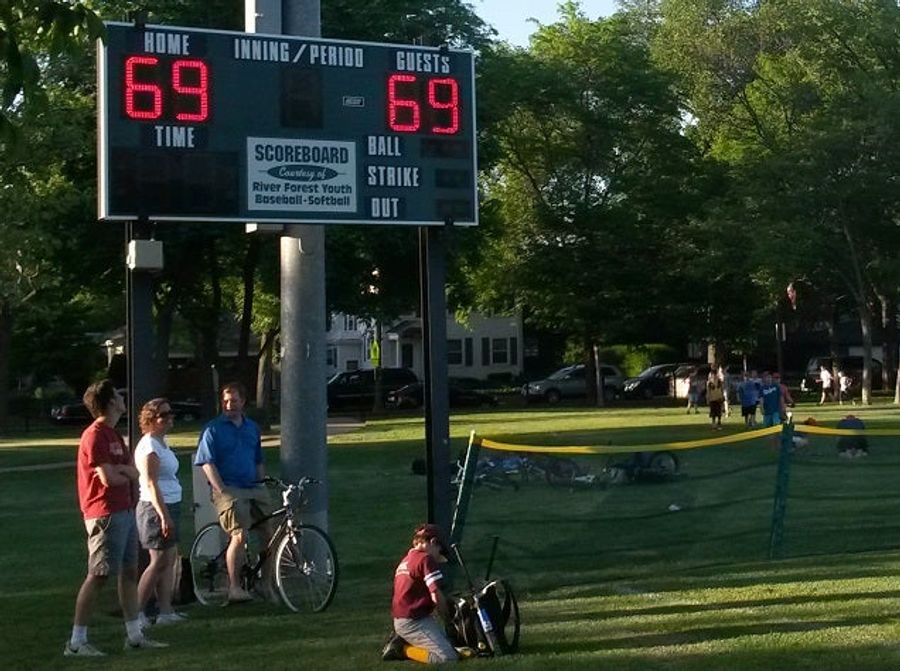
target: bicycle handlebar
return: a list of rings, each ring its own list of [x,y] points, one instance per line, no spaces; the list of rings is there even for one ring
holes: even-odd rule
[[[292,483],[289,484],[278,478],[273,476],[266,476],[261,480],[255,481],[259,484],[272,484],[278,486],[281,490],[286,490],[291,487],[295,487],[302,490],[306,485],[315,484],[321,484],[321,480],[315,478],[304,476],[299,479],[296,484]]]

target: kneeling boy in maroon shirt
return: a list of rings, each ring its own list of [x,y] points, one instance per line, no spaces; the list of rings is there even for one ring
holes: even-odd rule
[[[440,614],[446,612],[446,601],[440,589],[443,576],[438,563],[445,562],[446,549],[441,539],[442,535],[440,528],[433,524],[424,524],[416,528],[412,540],[412,547],[400,562],[395,571],[392,604],[393,625],[395,634],[383,651],[384,660],[407,659],[432,664],[459,660],[459,655],[448,638],[443,626],[432,616],[436,608]]]

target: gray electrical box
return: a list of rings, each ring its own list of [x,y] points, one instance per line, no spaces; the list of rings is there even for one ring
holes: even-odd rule
[[[154,240],[131,240],[128,245],[126,263],[129,270],[161,271],[164,267],[163,256],[163,242]]]

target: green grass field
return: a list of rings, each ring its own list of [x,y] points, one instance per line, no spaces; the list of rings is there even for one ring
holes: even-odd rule
[[[483,572],[493,535],[501,536],[493,574],[511,579],[519,594],[523,620],[522,649],[517,656],[465,663],[492,669],[800,669],[833,670],[898,668],[900,652],[900,437],[875,439],[868,459],[849,462],[837,458],[833,439],[817,438],[794,458],[785,530],[785,560],[767,560],[777,455],[771,439],[680,453],[683,476],[668,483],[619,485],[575,491],[530,481],[517,491],[476,488],[463,541],[468,563]],[[161,652],[122,653],[122,623],[114,616],[115,590],[107,590],[91,629],[91,641],[110,654],[103,668],[180,669],[314,668],[329,669],[387,668],[378,657],[388,626],[391,574],[425,508],[425,478],[411,474],[410,462],[422,454],[422,419],[404,416],[371,421],[362,430],[334,437],[330,442],[331,532],[339,553],[342,575],[337,597],[325,614],[300,616],[263,603],[220,609],[189,606],[191,622],[153,634],[173,646]],[[60,655],[70,628],[75,593],[83,576],[85,553],[72,467],[10,472],[9,468],[74,461],[77,432],[50,431],[0,440],[0,525],[7,544],[0,558],[0,650],[3,669],[92,668],[97,661],[65,659]],[[453,416],[453,454],[464,448],[469,430],[500,441],[550,445],[637,444],[710,437],[705,418],[674,409],[624,408],[535,408]],[[900,429],[900,408],[881,406],[855,410],[871,427]],[[174,435],[190,500],[189,455],[199,427],[193,425]],[[842,409],[809,406],[795,412],[833,425]],[[597,473],[605,460],[587,456],[580,460]],[[269,470],[277,472],[278,451],[268,450]],[[741,431],[734,417],[723,433]]]

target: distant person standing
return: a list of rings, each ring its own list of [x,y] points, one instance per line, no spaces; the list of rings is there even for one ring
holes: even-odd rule
[[[695,414],[699,414],[699,401],[702,388],[701,377],[698,372],[694,372],[690,376],[688,380],[687,405],[686,410],[687,414],[690,414],[692,407]]]
[[[827,401],[828,396],[832,394],[833,380],[833,375],[823,364],[820,368],[819,378],[822,389],[819,405],[823,405]]]
[[[265,472],[259,427],[253,420],[245,416],[246,390],[240,383],[233,382],[225,385],[221,391],[222,414],[207,424],[200,437],[193,465],[201,467],[210,484],[212,501],[217,511],[220,526],[231,537],[226,553],[226,566],[229,580],[228,599],[230,603],[249,602],[253,597],[241,586],[241,572],[244,554],[242,550],[251,527],[269,514],[271,505],[267,490],[261,482],[265,476]],[[264,563],[264,589],[271,591],[271,561]],[[263,545],[267,543],[271,533],[266,523],[256,527]]]
[[[712,428],[718,430],[722,429],[722,420],[723,406],[725,397],[724,386],[716,373],[711,373],[707,383],[707,401],[709,408],[709,415],[711,419]]]
[[[766,428],[781,424],[782,406],[783,406],[782,397],[781,386],[773,381],[772,375],[766,370],[763,374],[761,391],[763,424]]]
[[[730,406],[734,395],[732,389],[732,378],[722,365],[717,368],[717,376],[723,390],[723,408],[725,417],[730,417]]]
[[[88,642],[88,626],[97,596],[110,576],[117,576],[119,601],[126,627],[125,649],[160,648],[168,645],[148,639],[143,635],[137,609],[137,561],[138,537],[135,516],[134,486],[139,476],[130,452],[114,427],[126,411],[125,401],[108,379],[89,385],[83,397],[85,405],[95,420],[82,434],[77,455],[76,474],[78,495],[87,535],[88,559],[87,574],[77,596],[72,634],[64,649],[64,656],[105,656]]]
[[[788,408],[793,408],[795,404],[794,400],[787,385],[782,383],[780,374],[777,372],[772,373],[773,382],[779,386],[781,390],[781,410],[782,420],[786,421],[788,417]]]
[[[842,369],[838,373],[838,399],[840,404],[842,405],[845,398],[850,399],[850,391],[852,384],[852,380]]]
[[[742,416],[748,428],[754,428],[756,424],[756,410],[759,400],[759,388],[755,379],[749,374],[744,372],[743,379],[738,388],[738,395],[741,405]]]

